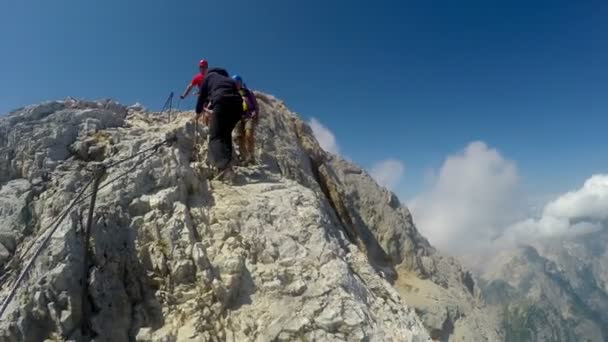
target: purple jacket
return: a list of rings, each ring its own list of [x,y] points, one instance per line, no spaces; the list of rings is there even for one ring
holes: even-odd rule
[[[247,109],[244,114],[244,117],[249,118],[251,118],[254,112],[257,112],[259,108],[258,105],[255,95],[249,89],[244,86],[243,86],[239,92],[243,98],[247,105]]]

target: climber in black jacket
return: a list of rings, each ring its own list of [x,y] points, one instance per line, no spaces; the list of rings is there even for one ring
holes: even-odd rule
[[[212,115],[209,126],[209,160],[213,166],[217,168],[219,172],[216,179],[227,179],[233,177],[232,162],[232,156],[233,146],[231,133],[237,123],[241,118],[243,113],[242,99],[238,91],[235,81],[230,77],[226,70],[219,68],[213,68],[208,70],[203,83],[200,88],[200,91],[196,107],[197,116],[201,114],[205,109],[205,104],[209,102],[212,109]]]

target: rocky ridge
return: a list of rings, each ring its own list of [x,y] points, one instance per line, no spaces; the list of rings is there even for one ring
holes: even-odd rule
[[[92,164],[129,157],[167,138],[171,143],[108,170],[104,183],[119,175],[125,175],[99,191],[86,273],[83,228],[89,209],[83,202],[63,221],[36,262],[0,320],[0,341],[83,340],[81,326],[87,327],[98,341],[267,341],[316,340],[427,341],[430,336],[437,340],[498,341],[501,334],[483,313],[483,298],[471,275],[453,259],[440,256],[416,230],[409,212],[391,192],[378,186],[364,170],[321,149],[307,124],[273,96],[257,93],[263,115],[258,131],[258,167],[239,168],[234,186],[208,180],[205,158],[206,129],[192,124],[192,113],[179,112],[169,124],[166,116],[107,101],[54,101],[17,110],[0,119],[0,294],[3,299],[51,223],[90,179]],[[89,285],[83,297],[83,280]]]

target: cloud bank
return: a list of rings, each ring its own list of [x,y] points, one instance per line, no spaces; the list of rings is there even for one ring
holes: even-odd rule
[[[497,248],[544,239],[584,234],[602,229],[608,229],[608,174],[593,175],[578,189],[556,196],[543,205],[541,211],[533,215],[526,196],[522,191],[516,163],[506,158],[497,150],[480,141],[473,141],[462,150],[446,158],[439,170],[428,170],[425,174],[427,189],[408,203],[418,230],[436,247],[454,255],[481,255]],[[369,171],[372,177],[381,185],[394,190],[403,178],[405,170],[404,163],[396,159],[387,159],[374,164]],[[340,148],[333,133],[313,117],[309,123],[317,140],[323,149],[334,154],[340,154]]]
[[[597,174],[586,180],[581,188],[561,195],[546,204],[539,218],[530,218],[518,222],[510,226],[505,233],[503,239],[512,242],[527,238],[538,239],[568,235],[578,235],[608,228],[608,174]]]
[[[499,236],[508,224],[519,218],[523,209],[517,168],[514,162],[506,159],[496,150],[488,147],[484,142],[476,141],[471,143],[463,150],[446,158],[429,189],[415,198],[409,204],[415,223],[423,235],[439,248],[455,254],[468,253],[473,249],[484,248],[492,240]]]
[[[585,181],[581,188],[556,196],[545,204],[539,214],[531,218],[527,198],[522,191],[516,163],[501,156],[500,152],[487,146],[484,142],[477,141],[471,143],[463,150],[447,158],[432,181],[429,189],[413,199],[409,204],[416,224],[421,233],[435,246],[455,255],[473,254],[477,252],[550,238],[561,237],[584,234],[602,229],[608,229],[608,174],[600,174],[594,175]]]

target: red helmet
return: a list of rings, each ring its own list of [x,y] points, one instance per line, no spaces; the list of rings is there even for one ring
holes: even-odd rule
[[[208,63],[205,59],[201,59],[199,62],[199,66],[200,68],[204,67],[208,67]]]

